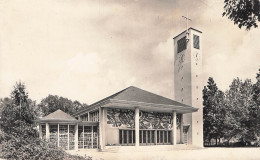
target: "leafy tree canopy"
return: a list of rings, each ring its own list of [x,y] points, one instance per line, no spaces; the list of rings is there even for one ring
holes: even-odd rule
[[[48,97],[44,98],[38,106],[40,109],[43,115],[41,116],[45,116],[59,109],[69,114],[73,114],[74,113],[80,109],[88,105],[84,104],[82,104],[78,101],[72,101],[66,98],[57,96],[58,95],[49,95]]]
[[[204,87],[203,92],[203,106],[204,104],[203,113],[203,121],[204,135],[204,139],[209,141],[213,138],[217,139],[223,137],[224,133],[223,131],[224,125],[223,125],[225,118],[224,99],[224,93],[218,89],[218,88],[212,77],[209,77],[208,81],[208,85]]]
[[[234,22],[235,25],[238,25],[239,28],[244,27],[246,27],[246,30],[250,30],[252,26],[253,27],[258,27],[258,24],[257,24],[260,20],[260,10],[259,6],[260,4],[259,0],[224,0],[225,6],[224,4],[224,9],[223,16],[227,16],[230,20]]]
[[[33,129],[34,124],[34,120],[36,120],[37,116],[36,106],[35,102],[28,98],[28,94],[26,91],[25,85],[23,83],[19,82],[14,87],[11,93],[11,98],[7,98],[1,99],[0,104],[2,109],[1,116],[1,120],[0,122],[1,128],[4,132],[12,134],[16,134],[18,136],[32,136],[36,135],[36,130]]]
[[[255,128],[255,131],[251,133],[255,135],[254,136],[259,138],[260,140],[260,70],[259,68],[259,72],[258,72],[256,77],[257,81],[253,86],[253,99],[256,105],[251,107],[250,113],[250,117],[252,124],[251,122],[251,126]]]
[[[238,78],[235,78],[230,86],[230,88],[226,93],[226,98],[225,103],[227,107],[226,109],[228,114],[227,115],[225,123],[226,123],[225,133],[225,137],[228,139],[235,137],[245,138],[250,139],[254,139],[254,137],[248,137],[250,134],[249,130],[251,129],[250,113],[250,109],[255,106],[255,104],[252,97],[253,85],[251,81],[252,80],[246,79],[244,82]]]
[[[254,84],[249,78],[244,81],[238,78],[234,79],[229,87],[229,89],[224,93],[218,89],[217,85],[211,77],[208,80],[208,84],[204,87],[203,92],[203,118],[204,140],[211,142],[211,139],[216,139],[216,143],[218,138],[224,138],[228,142],[232,139],[242,142],[252,142],[257,145],[260,145],[260,68],[257,74],[257,82]]]

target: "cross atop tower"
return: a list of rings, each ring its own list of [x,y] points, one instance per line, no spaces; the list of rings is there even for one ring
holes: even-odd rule
[[[185,16],[181,16],[186,19],[186,41],[190,40],[187,38],[189,37],[188,34],[189,36],[188,27],[188,21],[193,21],[189,18],[188,17],[188,12],[186,18]]]

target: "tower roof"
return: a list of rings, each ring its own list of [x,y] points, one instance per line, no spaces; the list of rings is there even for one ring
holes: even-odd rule
[[[191,27],[187,30],[191,30],[189,29],[197,31],[198,32],[202,33],[203,32],[194,28]],[[174,39],[182,34],[186,32],[186,30],[182,32],[173,38]]]

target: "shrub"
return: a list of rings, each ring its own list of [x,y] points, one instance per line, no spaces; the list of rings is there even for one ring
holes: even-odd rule
[[[0,99],[0,106],[2,109],[0,116],[0,157],[7,159],[12,159],[27,160],[25,159],[36,160],[40,159],[49,160],[61,160],[65,159],[72,160],[79,160],[86,159],[82,157],[70,155],[61,149],[55,147],[55,145],[51,143],[38,138],[38,134],[34,121],[37,117],[37,110],[35,109],[36,103],[28,98],[28,94],[25,90],[25,85],[20,82],[15,85],[13,90],[11,93],[11,98]]]
[[[1,148],[0,146],[2,159],[3,158],[7,159],[11,159],[28,160],[26,159],[35,160],[41,159],[50,160],[64,160],[62,159],[71,160],[82,160],[87,159],[79,156],[71,155],[70,155],[63,150],[59,148],[56,148],[55,144],[46,141],[39,138],[29,137],[31,138],[26,138],[16,137],[12,135],[8,135],[2,132],[0,136],[0,140]]]

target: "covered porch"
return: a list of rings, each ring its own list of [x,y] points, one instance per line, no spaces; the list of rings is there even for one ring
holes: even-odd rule
[[[188,136],[187,134],[191,133],[191,124],[183,124],[183,115],[192,113],[198,111],[198,109],[161,96],[141,89],[133,86],[127,88],[101,100],[75,113],[73,116],[77,118],[80,122],[89,123],[97,122],[98,144],[98,148],[101,150],[105,150],[112,147],[130,147],[151,146],[174,146],[177,144],[185,144],[183,143],[191,144],[191,140],[187,140]]]
[[[119,146],[160,146],[182,144],[187,143],[187,135],[190,124],[185,124],[184,127],[183,118],[183,114],[191,113],[197,111],[197,109],[192,107],[183,106],[183,104],[179,105],[158,104],[152,103],[132,101],[127,100],[110,99],[107,103],[99,108],[100,126],[100,149],[105,150],[109,148],[116,148]]]
[[[44,139],[53,143],[58,147],[67,150],[90,149],[94,148],[92,149],[98,148],[98,122],[93,122],[87,121],[83,122],[72,117],[66,113],[60,110],[58,110],[36,121],[39,125],[39,134],[40,138]]]

